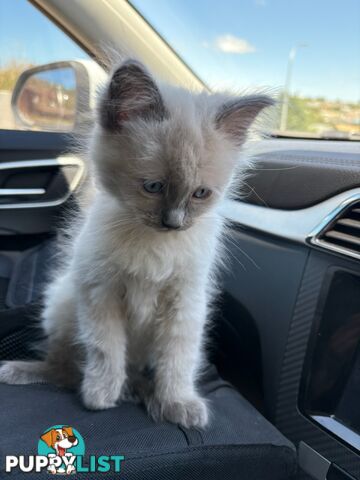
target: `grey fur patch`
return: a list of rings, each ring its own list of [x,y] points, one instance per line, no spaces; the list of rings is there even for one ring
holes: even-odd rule
[[[234,140],[240,143],[243,143],[244,135],[254,120],[263,109],[274,105],[275,103],[274,99],[266,95],[252,95],[242,97],[224,104],[221,108],[216,117],[216,122],[217,128],[221,129],[226,133]]]
[[[160,121],[164,119],[166,115],[166,110],[159,90],[150,75],[142,64],[134,60],[128,60],[115,70],[100,102],[99,109],[99,119],[102,126],[106,129],[112,131],[120,129],[123,122],[135,118],[151,119]]]

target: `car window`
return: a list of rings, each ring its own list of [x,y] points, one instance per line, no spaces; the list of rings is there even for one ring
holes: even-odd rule
[[[360,30],[359,26],[360,4],[358,0],[250,0],[224,0],[220,3],[216,0],[130,0],[133,5],[164,38],[200,77],[212,88],[239,90],[257,87],[268,87],[277,91],[280,100],[277,114],[273,124],[273,132],[283,135],[302,136],[313,135],[322,137],[360,139]]]
[[[0,1],[0,43],[2,47],[0,53],[0,129],[53,131],[57,130],[64,131],[72,130],[75,120],[75,102],[77,97],[78,79],[82,66],[81,62],[92,62],[87,54],[69,37],[38,10],[26,0]],[[16,109],[11,101],[15,86],[21,73],[30,69],[34,73],[27,78],[24,89],[20,92]],[[53,64],[52,68],[44,71],[33,69],[41,65],[49,64]],[[65,62],[69,61],[80,61],[74,67]]]

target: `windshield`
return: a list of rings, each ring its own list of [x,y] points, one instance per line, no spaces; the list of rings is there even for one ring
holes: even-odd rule
[[[280,100],[277,112],[272,123],[272,132],[277,135],[305,137],[316,136],[323,138],[360,139],[360,1],[355,0],[224,0],[220,2],[215,0],[132,0],[132,4],[208,86],[212,89],[249,90],[260,87],[275,89]]]

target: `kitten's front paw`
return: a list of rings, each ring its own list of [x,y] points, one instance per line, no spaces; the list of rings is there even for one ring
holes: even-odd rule
[[[195,395],[188,398],[181,398],[169,400],[160,400],[154,396],[148,401],[147,406],[149,413],[155,421],[164,420],[180,425],[186,428],[196,427],[203,428],[207,425],[209,419],[208,408],[205,400],[198,396]]]
[[[110,397],[108,393],[105,389],[97,388],[92,389],[86,388],[87,389],[82,388],[82,400],[85,407],[90,410],[103,410],[111,408],[116,407],[116,399]]]

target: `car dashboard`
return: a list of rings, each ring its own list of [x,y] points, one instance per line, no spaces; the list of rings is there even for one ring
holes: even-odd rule
[[[298,446],[299,464],[304,472],[304,478],[360,478],[360,425],[359,421],[360,371],[360,169],[359,144],[355,142],[270,141],[261,145],[254,173],[246,182],[247,195],[228,202],[224,210],[232,225],[232,237],[228,247],[234,256],[240,256],[236,248],[240,245],[252,262],[241,254],[242,266],[234,262],[231,274],[227,275],[224,281],[226,291],[250,312],[259,330],[263,362],[265,396],[268,414],[280,430]]]

